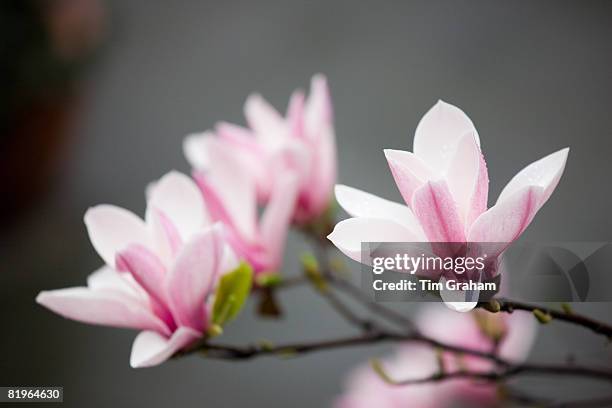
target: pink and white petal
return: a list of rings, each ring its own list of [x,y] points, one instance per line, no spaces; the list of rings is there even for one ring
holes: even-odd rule
[[[267,202],[270,193],[272,182],[271,172],[268,165],[269,159],[269,153],[260,145],[252,132],[245,128],[229,123],[221,122],[216,125],[217,133],[224,143],[229,145],[237,162],[240,162],[240,167],[245,169],[245,172],[250,175],[255,181],[258,196],[258,200],[263,203]]]
[[[418,238],[417,241],[425,240],[425,235],[417,219],[408,206],[393,202],[355,188],[343,185],[335,185],[335,195],[339,204],[347,213],[353,217],[373,218],[388,219],[405,227],[413,233]]]
[[[275,175],[289,171],[298,176],[300,186],[309,181],[309,178],[315,170],[315,164],[313,154],[307,142],[297,138],[291,138],[275,149],[270,151],[268,159],[268,165],[271,174]],[[308,188],[312,187],[308,184]]]
[[[487,210],[488,190],[488,173],[485,160],[475,140],[474,132],[470,131],[461,138],[446,174],[446,179],[450,190],[457,204],[464,225],[468,226],[483,212]]]
[[[333,408],[397,408],[401,407],[430,408],[439,408],[448,407],[450,402],[457,402],[451,382],[436,384],[431,383],[415,384],[408,387],[395,386],[387,383],[373,370],[369,364],[365,364],[350,373],[346,386],[347,390],[344,395],[333,404]],[[392,379],[418,380],[435,374],[438,366],[436,352],[424,345],[411,343],[404,345],[392,355],[382,360],[385,371]]]
[[[259,94],[252,94],[247,99],[244,109],[245,116],[250,127],[255,133],[256,137],[264,146],[273,147],[282,142],[284,138],[288,135],[288,128],[284,120],[277,110],[273,107]]]
[[[467,302],[469,301],[461,302],[446,302],[445,300],[444,304],[452,310],[462,313],[466,313],[472,310],[477,306],[478,302],[477,301],[473,301]]]
[[[235,146],[246,149],[252,149],[256,150],[260,149],[255,138],[255,136],[252,131],[247,128],[227,122],[217,122],[215,126],[216,133],[223,140],[233,143]]]
[[[349,257],[359,262],[362,262],[362,242],[418,242],[417,237],[408,229],[402,225],[390,220],[374,218],[350,218],[337,223],[332,233],[327,238],[342,252]]]
[[[232,271],[236,269],[239,265],[239,260],[236,254],[230,245],[224,243],[223,248],[222,257],[220,269],[220,274],[224,274]]]
[[[445,181],[439,180],[437,181],[430,181],[415,191],[412,203],[412,208],[425,234],[430,242],[458,243],[465,242],[465,231],[455,202]]]
[[[329,125],[323,127],[314,145],[312,171],[314,175],[312,182],[309,188],[312,188],[313,204],[317,211],[323,211],[330,203],[334,185],[337,178],[337,152],[335,135],[333,127],[330,123]]]
[[[517,239],[528,226],[538,210],[538,205],[544,192],[543,188],[535,186],[528,186],[516,192],[491,208],[479,216],[471,227],[468,236],[468,242],[495,243],[502,243],[504,244],[495,246],[495,253],[487,253],[488,258],[496,256],[500,253],[511,243]]]
[[[260,226],[260,235],[268,256],[269,268],[270,271],[276,271],[282,261],[282,255],[286,236],[289,229],[298,191],[298,179],[294,174],[287,172],[277,178],[269,203],[262,215]]]
[[[479,350],[484,350],[488,348],[488,344],[482,341],[482,336],[472,315],[458,314],[438,303],[432,303],[424,306],[418,310],[416,324],[420,331],[425,335],[447,344],[458,346],[470,347]],[[456,335],[461,332],[461,336]]]
[[[291,96],[287,109],[286,116],[290,131],[293,136],[300,138],[304,137],[305,117],[304,111],[305,107],[305,94],[300,90],[296,90]]]
[[[538,204],[538,209],[546,202],[556,187],[563,173],[569,152],[569,148],[564,148],[532,163],[524,168],[512,178],[512,179],[503,189],[496,203],[501,203],[501,202],[523,188],[530,186],[537,186],[543,188],[543,193],[540,198]]]
[[[152,209],[147,212],[147,224],[151,231],[154,244],[155,252],[166,267],[170,267],[175,255],[182,246],[183,240],[180,233],[175,225],[164,212],[156,209]]]
[[[146,221],[150,224],[153,212],[158,211],[162,212],[179,232],[180,236],[184,241],[189,239],[191,235],[201,229],[203,225],[209,222],[206,212],[206,208],[200,191],[194,181],[186,175],[175,171],[171,171],[162,177],[155,185],[152,189],[147,205]]]
[[[478,303],[478,300],[470,300],[473,299],[478,299],[479,291],[474,291],[452,290],[446,289],[446,278],[443,277],[439,280],[442,285],[442,289],[440,289],[440,297],[446,307],[455,312],[464,313],[474,309]]]
[[[66,318],[85,323],[115,327],[157,331],[161,333],[169,333],[169,329],[142,301],[123,292],[116,290],[94,290],[84,287],[73,287],[62,289],[40,292],[36,298],[36,302],[56,313]]]
[[[168,338],[153,331],[144,331],[138,334],[134,341],[130,358],[130,364],[132,368],[138,368],[155,366],[164,362],[178,351],[192,344],[202,337],[202,333],[187,327],[180,327]]]
[[[166,296],[163,284],[166,272],[166,268],[159,258],[153,253],[147,249],[139,245],[130,245],[124,250],[118,253],[116,263],[119,270],[129,272],[140,286],[144,289],[161,304],[166,303]]]
[[[423,116],[416,129],[415,134],[413,151],[418,156],[433,169],[442,173],[446,171],[454,154],[457,144],[463,135],[470,131],[474,132],[476,144],[480,145],[479,137],[472,122],[469,118],[462,110],[457,107],[440,100]]]
[[[306,135],[311,144],[313,159],[311,183],[311,204],[317,212],[327,207],[336,179],[337,172],[336,141],[333,123],[333,111],[331,97],[326,77],[319,73],[311,79],[310,93],[305,108],[305,121]]]
[[[84,219],[88,232],[91,243],[107,265],[114,267],[116,252],[123,249],[128,245],[134,243],[140,244],[147,247],[151,247],[149,232],[144,222],[137,216],[131,212],[116,206],[110,205],[98,205],[87,210]]]
[[[173,267],[166,276],[165,281],[166,293],[170,309],[175,320],[179,326],[187,326],[202,332],[206,327],[204,304],[218,276],[222,258],[223,246],[220,228],[215,226],[195,235],[190,242],[186,243],[177,256]]]
[[[87,287],[92,290],[114,290],[122,292],[130,296],[138,298],[144,301],[147,295],[138,284],[138,283],[134,281],[130,274],[125,273],[121,273],[110,267],[105,265],[92,273],[87,278]]]
[[[228,227],[232,234],[242,238],[243,234],[236,225],[229,211],[225,206],[221,194],[217,190],[211,181],[210,178],[201,172],[194,172],[193,175],[194,179],[200,188],[206,203],[208,211],[212,219],[216,222],[221,222]]]
[[[531,315],[523,313],[515,313],[508,315],[504,315],[504,321],[507,328],[507,332],[499,348],[499,352],[500,356],[512,362],[519,363],[526,360],[536,338],[538,328],[538,324]]]
[[[211,161],[211,165],[209,171],[202,179],[198,180],[203,190],[205,200],[211,213],[219,212],[217,219],[227,217],[227,221],[248,241],[253,241],[256,237],[257,195],[255,180],[249,173],[250,169],[246,167],[230,146],[215,139],[210,139],[208,145]]]
[[[311,80],[310,93],[305,106],[305,126],[306,134],[310,137],[314,137],[325,126],[331,125],[333,118],[333,111],[330,93],[326,77],[320,74],[316,74]]]
[[[411,152],[388,149],[384,149],[384,153],[388,162],[391,172],[398,188],[404,200],[408,206],[412,206],[412,199],[414,192],[429,180],[436,176],[421,159]]]
[[[206,131],[208,132],[196,133],[186,136],[183,142],[183,151],[187,160],[192,167],[197,170],[206,170],[209,166],[209,160],[206,148],[206,140],[211,137],[214,137],[214,133]]]

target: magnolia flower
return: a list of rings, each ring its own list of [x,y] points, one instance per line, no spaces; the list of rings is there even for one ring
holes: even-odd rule
[[[213,220],[224,224],[227,240],[237,255],[248,262],[256,273],[269,272],[278,272],[281,265],[285,240],[290,225],[291,217],[297,195],[298,181],[296,176],[290,172],[285,172],[281,166],[274,172],[276,176],[270,191],[270,195],[267,205],[259,217],[255,181],[246,168],[240,166],[240,158],[233,152],[234,147],[216,138],[205,139],[206,149],[209,154],[209,166],[206,173],[195,172],[194,177],[202,192],[210,215]]]
[[[88,210],[85,215],[85,223],[93,246],[106,264],[87,278],[87,287],[77,287],[41,292],[36,299],[38,303],[67,318],[87,323],[142,330],[133,343],[130,364],[134,367],[152,366],[162,363],[177,351],[186,347],[203,337],[211,323],[211,296],[222,272],[237,266],[227,250],[219,227],[210,225],[201,195],[196,185],[186,176],[172,171],[150,188],[145,221],[127,210],[112,205],[100,205]]]
[[[211,138],[218,138],[220,142],[230,147],[238,165],[244,168],[254,181],[259,203],[266,203],[270,200],[275,186],[279,184],[278,178],[286,172],[294,173],[298,180],[298,195],[292,214],[294,221],[301,224],[314,220],[328,209],[336,176],[336,150],[331,99],[325,77],[318,75],[312,78],[310,94],[307,99],[302,91],[295,91],[291,97],[285,118],[259,95],[255,94],[248,97],[244,109],[249,129],[227,123],[218,123],[215,134],[210,132],[188,136],[184,143],[184,149],[187,159],[197,172],[203,173],[210,169],[212,157],[207,140]]]
[[[478,310],[470,313],[459,314],[437,304],[429,304],[419,315],[417,323],[421,331],[428,336],[445,343],[487,352],[491,350],[498,341],[498,351],[500,356],[512,362],[518,363],[525,360],[535,338],[536,324],[531,315],[521,314],[493,314]],[[387,384],[368,365],[357,369],[348,379],[346,393],[334,403],[337,408],[367,408],[371,407],[390,408],[408,406],[418,408],[443,408],[457,405],[476,406],[497,406],[499,402],[495,383],[463,379],[448,380],[440,383],[426,383],[415,385],[400,386]],[[426,378],[439,372],[439,355],[432,348],[425,345],[407,344],[399,348],[395,355],[382,361],[382,366],[387,374],[394,380],[413,380]],[[445,352],[441,356],[446,373],[461,370],[483,372],[491,369],[491,363],[475,357]]]
[[[480,146],[480,139],[472,122],[463,111],[440,100],[421,120],[416,129],[414,140],[414,152],[391,150],[384,151],[392,174],[406,205],[395,203],[347,186],[337,185],[335,191],[338,202],[352,217],[337,224],[329,239],[344,253],[357,261],[361,261],[361,242],[492,243],[499,243],[489,247],[487,254],[490,259],[495,259],[525,230],[555,189],[564,170],[569,148],[562,149],[527,166],[512,178],[502,191],[495,205],[488,209],[488,171]]]

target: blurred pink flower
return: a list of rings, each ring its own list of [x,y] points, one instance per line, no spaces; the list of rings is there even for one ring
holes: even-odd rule
[[[416,408],[444,408],[458,405],[475,406],[498,406],[497,384],[465,379],[457,379],[440,382],[401,386],[387,384],[368,366],[362,366],[349,376],[346,393],[336,401],[335,408],[396,408],[408,406]],[[457,313],[437,304],[430,304],[419,314],[418,327],[425,335],[448,344],[489,352],[494,346],[493,335],[501,338],[498,348],[500,356],[514,362],[520,362],[525,360],[535,338],[536,324],[532,316],[525,314],[493,314],[479,310],[468,313]],[[385,359],[382,363],[385,370],[394,380],[413,380],[426,378],[437,373],[439,369],[439,361],[435,350],[425,345],[408,344],[400,347],[392,357]],[[484,371],[491,368],[491,363],[478,358],[446,352],[441,356],[447,373],[459,370]]]
[[[235,147],[217,138],[206,138],[203,142],[206,146],[209,164],[206,172],[194,172],[194,176],[201,190],[212,220],[223,223],[226,238],[238,257],[243,259],[251,265],[256,273],[269,272],[278,272],[281,265],[286,236],[290,225],[292,212],[297,195],[298,182],[296,174],[283,171],[282,167],[274,171],[276,175],[270,188],[269,199],[260,216],[257,201],[256,184],[248,169],[240,165],[241,158],[235,154]]]
[[[200,192],[194,182],[183,174],[171,172],[150,187],[145,220],[124,209],[110,205],[100,205],[89,209],[85,215],[85,221],[92,244],[106,264],[87,278],[87,287],[77,287],[41,292],[36,299],[38,303],[67,318],[87,323],[143,330],[136,338],[133,344],[130,363],[133,367],[153,366],[162,363],[177,351],[188,346],[203,336],[209,326],[211,294],[222,272],[227,271],[238,265],[223,240],[220,226],[210,224]]]
[[[184,143],[184,151],[188,160],[197,172],[206,172],[210,167],[211,153],[208,149],[208,139],[215,136],[224,144],[230,146],[237,164],[246,169],[247,173],[254,179],[259,203],[265,203],[270,200],[278,178],[286,172],[294,173],[298,180],[298,195],[292,213],[293,220],[299,224],[306,223],[315,219],[322,214],[329,206],[336,177],[336,150],[331,99],[325,76],[317,75],[312,78],[310,94],[307,99],[302,91],[295,91],[291,97],[285,118],[259,95],[255,94],[248,97],[244,109],[249,129],[227,123],[220,123],[216,126],[215,133],[209,132],[188,136]]]
[[[463,111],[452,105],[440,101],[421,118],[416,130],[414,140],[414,152],[391,150],[384,150],[392,174],[406,205],[395,203],[353,188],[341,185],[336,186],[336,197],[340,205],[353,217],[338,223],[328,238],[347,256],[360,262],[362,242],[391,242],[498,243],[487,251],[488,259],[495,259],[525,230],[557,186],[565,166],[569,148],[562,149],[528,165],[512,178],[502,191],[495,205],[488,209],[488,171],[480,146],[480,139],[472,122]]]

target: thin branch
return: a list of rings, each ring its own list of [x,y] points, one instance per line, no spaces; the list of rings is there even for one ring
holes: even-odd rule
[[[449,373],[439,372],[423,378],[404,380],[391,380],[393,385],[403,386],[441,382],[456,379],[466,379],[499,382],[520,375],[540,375],[563,376],[586,377],[600,380],[608,382],[612,382],[612,371],[589,367],[578,366],[523,364],[509,364],[506,368],[500,371],[454,371]],[[384,378],[389,379],[387,374]]]
[[[539,408],[549,407],[553,403],[552,399],[543,397],[535,396],[516,389],[514,387],[510,387],[506,384],[502,384],[500,390],[500,399],[503,401],[515,403],[521,406],[534,407],[541,407]]]
[[[597,334],[603,335],[609,338],[612,338],[612,325],[594,319],[589,317],[571,312],[565,312],[538,305],[501,298],[503,299],[494,299],[500,304],[500,311],[511,313],[515,310],[519,310],[531,312],[535,310],[539,310],[546,315],[550,316],[554,319],[577,325],[588,329]],[[479,307],[484,307],[484,303],[479,305]]]
[[[330,271],[328,267],[323,269],[322,274],[328,283],[344,293],[373,313],[395,324],[401,329],[406,330],[415,328],[414,324],[410,319],[398,312],[373,301],[369,296],[347,279],[338,276]],[[292,288],[309,283],[308,279],[302,276],[294,276],[296,277],[284,278],[274,289],[279,289]]]
[[[362,318],[357,315],[348,307],[343,303],[335,293],[328,289],[329,290],[317,290],[317,294],[318,293],[331,305],[334,310],[348,322],[366,332],[372,331],[375,328],[376,324],[372,321]]]
[[[294,276],[292,277],[284,277],[274,286],[275,290],[277,288],[291,288],[298,287],[308,282],[307,281],[303,276]]]
[[[206,343],[201,343],[189,350],[182,352],[181,355],[199,353],[211,358],[231,360],[245,360],[267,355],[288,356],[300,355],[312,352],[348,347],[376,344],[381,342],[396,341],[405,343],[410,342],[421,342],[446,351],[487,359],[497,364],[500,370],[495,369],[485,372],[478,372],[460,371],[448,373],[437,373],[429,377],[404,381],[394,381],[398,385],[411,385],[432,382],[439,382],[451,379],[464,378],[489,381],[501,381],[519,375],[540,375],[584,377],[612,382],[612,371],[591,367],[542,364],[514,364],[494,354],[451,345],[435,341],[418,334],[408,335],[382,331],[373,331],[359,335],[327,340],[298,343],[291,343],[279,345],[263,344],[240,346]]]
[[[415,324],[408,318],[397,312],[371,300],[368,296],[351,282],[346,279],[339,277],[333,273],[327,250],[331,245],[330,241],[315,235],[306,235],[313,241],[315,253],[323,266],[321,271],[323,276],[330,284],[344,292],[372,312],[400,326],[401,330],[416,330]]]
[[[342,291],[364,306],[373,313],[378,315],[397,325],[404,330],[415,330],[415,324],[408,318],[400,313],[397,312],[371,300],[364,292],[347,280],[333,275],[327,274],[326,276],[331,285]]]
[[[204,343],[193,349],[185,352],[187,354],[198,352],[202,352],[207,357],[232,360],[241,360],[254,358],[267,355],[290,356],[324,350],[371,344],[387,341],[396,340],[394,337],[384,333],[376,333],[372,332],[361,335],[318,341],[298,343],[290,343],[282,345],[274,345],[268,344],[240,346]]]
[[[323,268],[322,275],[328,283],[344,293],[373,313],[389,321],[394,323],[401,329],[414,329],[414,323],[407,317],[402,314],[373,301],[370,297],[350,281],[331,272],[328,268]],[[283,278],[274,289],[278,289],[292,288],[311,283],[305,276],[294,276],[293,277]]]
[[[201,341],[190,348],[177,354],[177,357],[200,352],[204,352],[207,357],[233,360],[248,359],[265,355],[293,355],[353,346],[377,344],[383,342],[413,342],[425,344],[435,348],[464,355],[468,355],[488,360],[505,368],[511,364],[493,353],[476,350],[448,344],[434,340],[417,333],[408,334],[376,329],[370,331],[358,335],[334,339],[308,342],[292,343],[281,345],[273,345],[269,343],[242,346],[226,345],[215,343],[210,343],[206,340]]]
[[[563,402],[551,403],[547,405],[543,405],[543,407],[548,408],[601,408],[608,407],[612,406],[612,395],[607,397],[595,398],[592,399]]]

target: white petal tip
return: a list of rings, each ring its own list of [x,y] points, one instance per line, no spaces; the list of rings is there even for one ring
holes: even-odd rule
[[[336,196],[345,192],[349,189],[350,189],[350,187],[342,184],[336,184],[334,187],[334,192]]]
[[[455,106],[441,99],[438,99],[435,105],[435,107],[441,108],[448,107],[453,107]]]
[[[245,104],[247,107],[255,103],[260,103],[264,101],[264,99],[262,95],[258,93],[251,93],[247,98]]]
[[[100,205],[95,205],[97,206],[89,207],[85,212],[84,217],[84,221],[86,224],[90,223],[96,211],[100,209]]]
[[[83,218],[84,222],[88,227],[96,222],[95,218],[102,212],[109,210],[114,210],[118,207],[108,204],[100,204],[90,207],[86,210]]]
[[[472,310],[476,307],[477,303],[478,302],[444,302],[447,307],[452,310],[457,312],[464,313],[468,312]]]
[[[42,306],[46,305],[44,303],[47,296],[48,291],[42,291],[36,296],[35,301],[36,303],[42,305]]]
[[[326,87],[327,85],[327,79],[325,75],[320,73],[314,74],[311,80],[311,83],[313,87],[317,86]]]
[[[384,154],[387,160],[399,160],[400,158],[399,156],[403,155],[410,152],[394,149],[383,149]]]
[[[155,366],[153,365],[148,365],[141,361],[135,361],[130,358],[130,367],[136,369],[145,368]]]
[[[140,360],[134,357],[134,356],[133,352],[130,357],[130,361],[129,363],[131,368],[137,369],[150,367],[155,365],[157,364],[147,364],[147,360]]]
[[[195,186],[195,184],[191,178],[185,174],[176,170],[171,170],[163,175],[155,184],[154,188],[161,188],[162,186],[176,184],[176,183],[185,185],[186,184]]]
[[[328,234],[326,238],[335,245],[336,243],[335,241],[337,237],[337,231],[336,226],[335,226],[333,231],[329,234]]]

